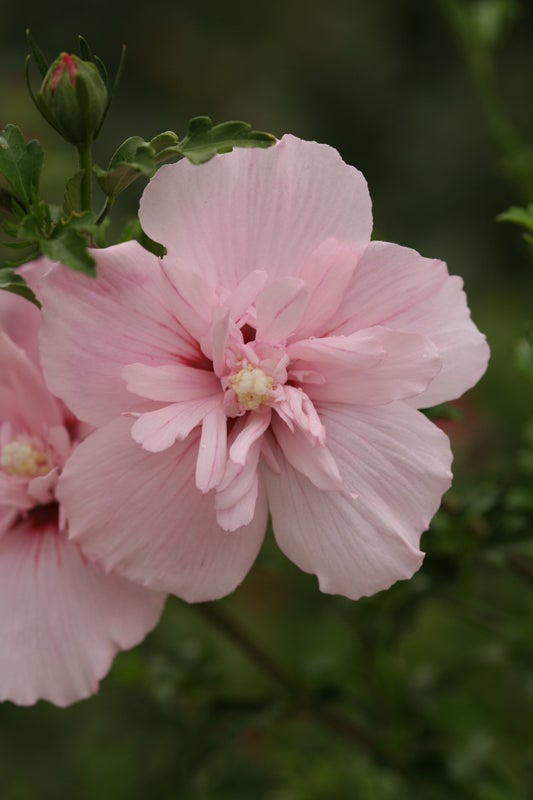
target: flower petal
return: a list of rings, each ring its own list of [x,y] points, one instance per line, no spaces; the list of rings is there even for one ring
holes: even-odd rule
[[[449,275],[443,262],[422,257],[414,250],[383,242],[372,242],[361,257],[345,298],[337,314],[338,323],[329,332],[335,334],[350,334],[359,329],[380,324],[391,329],[421,334],[431,340],[438,349],[443,368],[424,392],[409,402],[416,407],[426,407],[457,398],[477,382],[486,369],[489,351],[485,338],[471,321],[461,278]]]
[[[303,383],[304,390],[314,403],[318,401],[349,403],[364,405],[380,405],[420,395],[440,371],[441,363],[437,348],[430,340],[423,336],[375,326],[347,336],[332,336],[319,339],[310,339],[298,342],[287,349],[291,359],[291,368],[296,372],[315,371],[324,377],[324,383]]]
[[[343,299],[357,264],[359,253],[345,246],[333,239],[327,239],[305,258],[303,264],[297,268],[295,274],[304,281],[306,289],[310,296],[302,318],[292,336],[292,340],[321,336],[331,325],[330,321],[336,317],[336,313]]]
[[[99,682],[109,670],[113,658],[118,650],[130,648],[142,640],[158,621],[166,597],[133,584],[113,575],[106,575],[100,567],[87,561],[82,555],[77,545],[66,540],[52,524],[34,529],[30,521],[25,521],[8,531],[0,540],[0,636],[2,643],[0,654],[0,700],[9,700],[20,705],[31,705],[41,698],[60,706],[65,706],[96,693]]]
[[[309,295],[302,280],[295,278],[283,278],[269,284],[258,296],[256,300],[256,337],[258,341],[275,344],[285,340],[295,330],[302,318],[309,300]]]
[[[194,364],[201,354],[197,345],[172,313],[168,282],[162,272],[157,259],[135,242],[128,242],[93,252],[97,265],[97,278],[89,278],[57,264],[41,279],[38,289],[43,302],[43,321],[41,337],[43,369],[51,390],[64,401],[79,418],[93,425],[102,425],[132,406],[132,396],[127,390],[121,373],[124,365],[137,362],[159,365],[178,360]]]
[[[319,489],[326,491],[338,491],[343,489],[343,482],[336,461],[329,449],[318,441],[312,443],[301,428],[295,427],[293,431],[274,413],[272,420],[272,430],[279,446],[285,458],[290,465],[304,475]]]
[[[6,291],[0,291],[0,327],[18,347],[22,349],[40,371],[40,362],[38,346],[38,332],[41,314],[37,307],[22,297]],[[24,273],[30,265],[25,265],[20,271]],[[40,262],[32,262],[37,264]]]
[[[216,157],[199,168],[185,160],[161,167],[146,188],[141,200],[140,217],[145,233],[167,247],[169,263],[177,259],[210,282],[234,289],[244,277],[254,270],[264,270],[273,278],[294,274],[294,267],[327,238],[333,237],[348,246],[358,249],[369,242],[371,229],[371,204],[365,179],[359,171],[343,162],[339,154],[328,146],[284,136],[275,146],[266,150],[236,148],[233,152]]]
[[[208,414],[221,406],[222,396],[219,394],[201,399],[173,403],[162,408],[140,414],[131,428],[131,437],[145,449],[152,452],[160,452],[172,446],[177,439],[184,440],[194,428],[198,426]]]
[[[208,492],[218,484],[223,476],[227,458],[227,417],[221,405],[219,405],[205,416],[202,425],[202,430],[196,467],[196,475],[195,482],[198,489],[204,493]]]
[[[26,430],[37,435],[42,435],[43,427],[57,425],[62,422],[62,415],[59,404],[47,389],[40,371],[23,350],[14,343],[6,333],[0,330],[0,384],[12,392],[17,404],[15,417],[10,418],[13,423],[17,418]],[[6,401],[9,395],[4,394]]]
[[[257,555],[266,529],[267,511],[264,497],[259,498],[254,518],[249,525],[228,535],[216,522],[212,495],[203,495],[194,485],[199,436],[195,434],[162,453],[150,454],[132,441],[127,419],[119,419],[96,431],[80,444],[67,464],[59,481],[57,493],[69,519],[70,534],[92,558],[99,559],[106,568],[155,589],[171,592],[190,602],[213,600],[232,592],[246,575]]]
[[[250,448],[263,434],[269,426],[272,413],[270,408],[265,407],[252,414],[249,414],[243,427],[233,439],[229,452],[229,457],[235,464],[245,465]]]
[[[244,463],[228,460],[223,478],[217,488],[214,501],[216,512],[217,522],[225,531],[235,531],[250,522],[257,513],[257,508],[261,511],[266,505],[263,483],[259,481],[257,470],[259,458],[261,451],[261,438],[253,435],[258,433],[262,424],[254,425],[247,431],[248,423],[241,418],[233,430],[230,439],[230,453],[241,435],[244,439],[246,452]],[[238,447],[237,452],[242,448]]]
[[[347,493],[321,492],[279,454],[282,464],[281,475],[276,475],[267,468],[263,469],[276,539],[287,556],[305,571],[317,574],[322,591],[355,599],[383,590],[399,579],[409,578],[420,566],[424,556],[418,549],[420,535],[428,526],[439,505],[442,493],[449,487],[451,454],[447,437],[421,414],[400,402],[376,409],[324,405],[319,410],[327,432],[327,443],[337,462],[344,482],[352,496]]]
[[[154,366],[144,364],[134,363],[123,367],[122,375],[127,384],[128,391],[143,397],[156,401],[177,402],[203,399],[209,396],[217,394],[221,396],[221,388],[219,380],[211,372],[177,363]]]

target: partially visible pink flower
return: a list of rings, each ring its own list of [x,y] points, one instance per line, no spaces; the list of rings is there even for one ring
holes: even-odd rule
[[[487,342],[471,322],[460,278],[449,276],[445,264],[392,244],[370,241],[371,205],[364,177],[329,147],[286,137],[271,150],[236,150],[199,168],[185,162],[161,168],[146,190],[140,206],[144,231],[168,249],[161,262],[133,242],[95,252],[99,277],[94,281],[53,265],[39,287],[44,302],[43,365],[52,389],[86,421],[100,428],[79,447],[63,473],[58,491],[70,522],[70,534],[88,553],[127,577],[192,601],[214,599],[232,591],[244,577],[259,550],[270,510],[275,536],[282,550],[305,571],[316,573],[322,590],[355,598],[384,589],[399,579],[411,577],[423,560],[418,543],[450,482],[451,454],[446,436],[417,410],[459,396],[480,378],[488,361]]]
[[[106,674],[117,651],[137,644],[157,622],[163,606],[164,596],[105,572],[101,567],[88,561],[76,543],[67,540],[64,516],[54,494],[58,478],[85,427],[46,388],[38,363],[37,338],[40,314],[36,307],[19,297],[0,291],[0,641],[0,699],[27,706],[42,698],[62,707],[97,692],[99,680]]]

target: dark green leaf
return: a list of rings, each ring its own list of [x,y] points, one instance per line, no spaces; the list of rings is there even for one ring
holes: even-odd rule
[[[44,78],[49,68],[49,66],[44,55],[38,46],[29,29],[26,29],[26,37],[28,45],[41,75]]]
[[[0,271],[0,289],[14,293],[24,297],[39,307],[40,307],[40,304],[33,292],[20,275],[19,275],[12,269],[7,268]]]
[[[8,183],[14,196],[28,209],[38,189],[41,170],[44,158],[44,153],[39,143],[35,140],[26,143],[22,134],[18,127],[10,124],[0,134],[0,172]]]
[[[157,154],[162,151],[170,147],[177,145],[179,141],[179,137],[172,131],[166,131],[155,136],[150,142],[150,144],[153,149],[157,159]]]
[[[527,229],[528,231],[533,232],[533,203],[524,208],[520,207],[511,207],[506,211],[497,216],[497,221],[510,222],[521,226]]]
[[[235,147],[270,147],[276,142],[275,137],[267,133],[253,130],[248,123],[237,121],[230,121],[213,126],[212,122],[209,117],[195,117],[190,122],[187,136],[178,144],[163,150],[158,156],[171,157],[171,153],[184,156],[196,164],[204,163],[219,153],[229,152]]]
[[[153,156],[153,150],[150,144],[138,136],[133,136],[122,143],[112,157],[107,170],[103,170],[95,165],[94,172],[101,189],[109,197],[114,197],[118,195],[140,176],[151,177],[154,173],[156,168]]]
[[[48,239],[42,239],[40,243],[42,252],[51,259],[60,262],[74,270],[91,276],[95,275],[95,260],[88,251],[89,240],[99,232],[94,213],[87,212],[83,214],[73,214],[68,220],[60,220],[54,229],[52,237]]]

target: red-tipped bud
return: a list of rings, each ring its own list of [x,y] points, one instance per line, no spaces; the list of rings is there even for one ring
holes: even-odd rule
[[[77,146],[90,144],[99,128],[108,105],[109,98],[106,86],[95,64],[68,53],[61,53],[57,59],[53,62],[44,78],[41,88],[35,99],[39,108],[49,123],[68,141]]]

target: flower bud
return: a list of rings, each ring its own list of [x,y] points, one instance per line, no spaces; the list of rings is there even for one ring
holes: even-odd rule
[[[40,90],[35,99],[40,111],[50,124],[68,141],[77,146],[90,144],[99,129],[109,101],[107,88],[95,64],[68,53],[61,53],[59,57],[53,62],[45,76]]]

